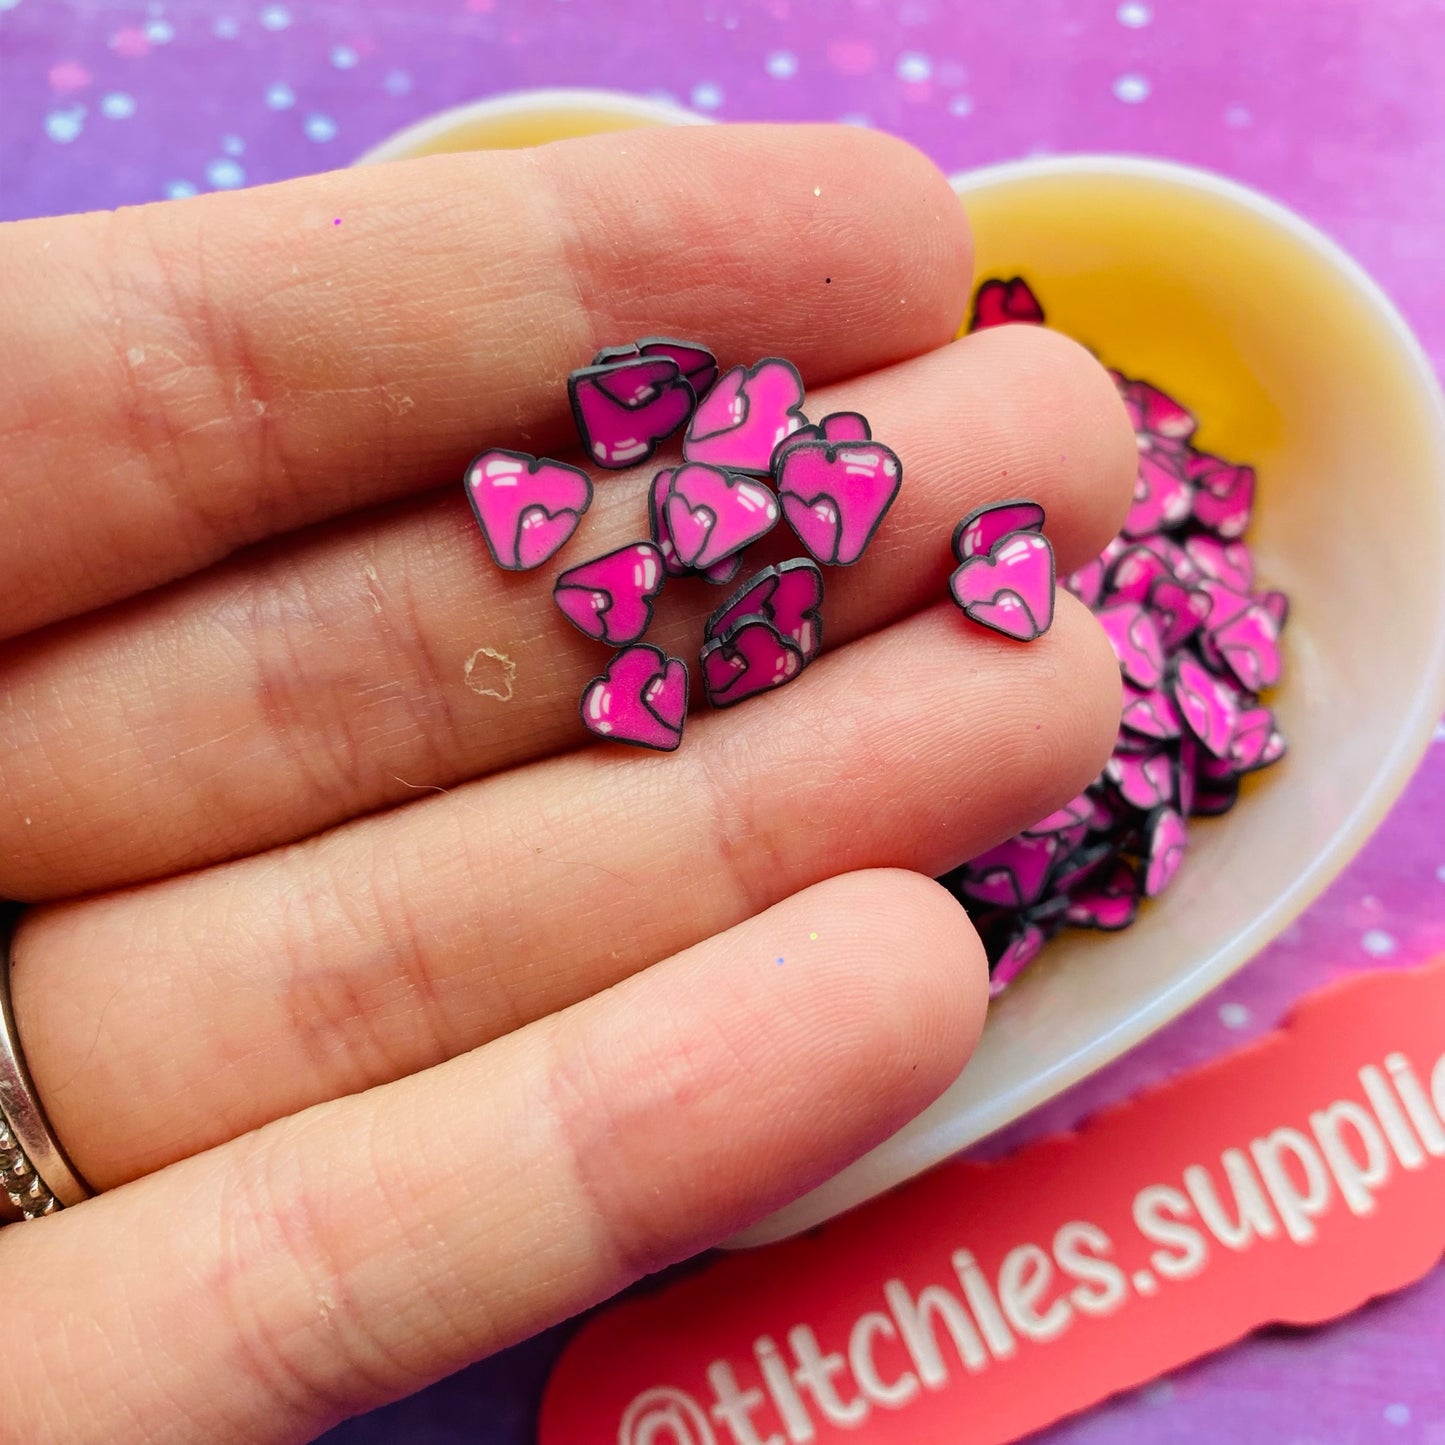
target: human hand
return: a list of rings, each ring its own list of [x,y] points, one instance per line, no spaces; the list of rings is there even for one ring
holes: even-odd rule
[[[1115,533],[1131,493],[1135,442],[1109,379],[1079,346],[1039,328],[1008,327],[949,344],[967,302],[971,254],[962,212],[942,177],[900,142],[848,128],[705,128],[607,136],[526,152],[440,157],[107,215],[19,223],[0,229],[0,437],[0,895],[31,901],[14,940],[12,990],[20,1039],[53,1130],[98,1197],[0,1235],[7,1308],[0,1404],[7,1439],[288,1442],[438,1378],[730,1233],[836,1171],[935,1098],[966,1062],[986,1009],[986,964],[963,910],[930,879],[1075,795],[1109,755],[1120,702],[1115,657],[1083,608],[1062,591],[1049,635],[1023,647],[963,625],[944,599],[951,525],[980,502],[1024,493],[1044,502],[1061,572],[1083,563]],[[776,353],[795,360],[809,385],[808,412],[861,409],[904,461],[904,489],[862,565],[826,576],[827,653],[792,686],[732,711],[695,715],[677,755],[583,746],[576,699],[608,655],[565,623],[549,599],[552,572],[645,534],[645,472],[602,476],[580,537],[550,570],[504,575],[488,561],[458,480],[484,445],[563,456],[574,441],[563,382],[601,346],[661,332],[706,340],[726,364]],[[691,660],[718,589],[671,581],[649,641]]]

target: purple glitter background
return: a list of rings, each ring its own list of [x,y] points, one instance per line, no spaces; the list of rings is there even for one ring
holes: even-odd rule
[[[949,171],[1032,153],[1074,149],[1150,153],[1212,167],[1276,195],[1333,234],[1386,284],[1438,363],[1445,366],[1445,9],[1439,0],[954,0],[524,0],[437,0],[426,4],[243,0],[0,0],[0,218],[59,213],[260,183],[341,165],[398,127],[440,108],[501,91],[539,85],[605,87],[666,96],[724,119],[823,119],[888,128],[916,142]],[[1266,1333],[1038,1437],[1052,1445],[1123,1442],[1445,1445],[1445,1271],[1328,1329]],[[1139,1050],[1009,1131],[1008,1145],[1060,1126],[1271,1027],[1296,998],[1346,973],[1422,962],[1445,946],[1445,724],[1406,797],[1362,856],[1301,922],[1226,986]],[[536,1398],[565,1328],[470,1369],[418,1396],[332,1432],[330,1445],[522,1445],[532,1439]]]

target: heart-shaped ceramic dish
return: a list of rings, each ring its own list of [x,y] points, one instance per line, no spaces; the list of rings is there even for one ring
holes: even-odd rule
[[[974,226],[979,277],[1025,275],[1055,326],[1089,345],[1111,366],[1162,385],[1202,417],[1199,446],[1258,466],[1260,491],[1251,540],[1263,580],[1291,594],[1284,683],[1272,700],[1291,744],[1287,760],[1248,783],[1234,812],[1191,829],[1189,858],[1169,894],[1124,935],[1064,934],[993,1006],[979,1051],[959,1081],[912,1123],[834,1178],[732,1241],[755,1245],[811,1226],[926,1169],[1064,1090],[1155,1031],[1227,977],[1282,930],[1348,862],[1403,788],[1445,704],[1445,407],[1429,361],[1380,288],[1337,246],[1285,207],[1209,172],[1126,156],[1031,159],[954,178]],[[707,118],[638,97],[562,91],[501,96],[424,121],[362,157],[373,161],[446,150],[523,145],[607,128],[701,122]]]
[[[1199,446],[1258,466],[1259,498],[1250,538],[1262,578],[1291,595],[1284,682],[1272,699],[1290,744],[1287,760],[1248,782],[1234,812],[1191,828],[1189,857],[1169,894],[1121,935],[1066,933],[993,1005],[979,1051],[960,1079],[922,1115],[851,1167],[734,1241],[753,1245],[802,1230],[928,1168],[1067,1088],[1161,1027],[1246,962],[1315,898],[1364,842],[1406,783],[1445,705],[1445,408],[1429,360],[1379,287],[1334,244],[1282,205],[1208,172],[1122,156],[1027,160],[954,178],[976,231],[978,276],[1025,276],[1053,325],[1082,341],[1119,371],[1158,383],[1202,418]]]

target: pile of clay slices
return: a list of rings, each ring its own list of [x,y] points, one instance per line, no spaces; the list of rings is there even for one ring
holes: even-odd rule
[[[1286,741],[1262,696],[1281,676],[1280,636],[1290,610],[1284,593],[1257,585],[1253,556],[1244,538],[1253,512],[1256,478],[1252,467],[1232,463],[1193,445],[1199,422],[1181,403],[1152,384],[1112,374],[1134,428],[1139,457],[1133,501],[1121,531],[1096,558],[1063,581],[1098,616],[1119,661],[1123,687],[1122,723],[1111,758],[1101,776],[1069,804],[942,879],[967,908],[989,952],[995,992],[1007,985],[1063,926],[1117,931],[1134,923],[1142,899],[1156,896],[1173,882],[1185,854],[1188,817],[1221,815],[1234,807],[1244,777],[1279,761]],[[1043,324],[1044,310],[1022,279],[986,281],[977,292],[971,331],[1006,323]]]
[[[649,490],[647,535],[560,572],[552,591],[557,608],[580,632],[616,650],[605,671],[586,686],[580,703],[583,725],[599,737],[665,752],[679,747],[689,704],[688,664],[643,641],[666,578],[694,575],[724,587],[743,573],[746,550],[785,520],[808,555],[764,567],[742,583],[706,621],[698,663],[709,702],[722,709],[794,680],[818,653],[822,639],[823,566],[849,567],[859,561],[899,493],[903,469],[894,451],[873,439],[867,419],[854,412],[833,413],[812,425],[803,413],[803,385],[797,369],[785,359],[769,358],[722,373],[707,347],[668,338],[646,338],[631,345],[607,348],[568,378],[570,404],[585,451],[599,468],[614,470],[645,464],[663,441],[685,427],[681,463],[656,471]],[[1054,564],[1037,503],[1013,501],[978,510],[955,529],[952,595],[965,614],[982,625],[1024,641],[1043,635],[1053,616]],[[593,501],[593,485],[586,471],[562,462],[494,448],[473,459],[465,487],[491,556],[505,570],[528,570],[544,564],[569,541]]]

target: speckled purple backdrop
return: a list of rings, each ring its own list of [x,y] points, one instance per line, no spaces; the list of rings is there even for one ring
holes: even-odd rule
[[[0,218],[127,204],[273,180],[344,163],[397,127],[446,105],[533,84],[600,86],[668,96],[724,119],[833,119],[896,130],[953,170],[1029,153],[1077,149],[1146,152],[1214,167],[1275,194],[1335,235],[1387,285],[1439,365],[1445,364],[1445,10],[1440,0],[884,0],[400,0],[379,4],[268,0],[0,0]],[[1329,1330],[1266,1334],[1048,1433],[1050,1445],[1113,1442],[1445,1445],[1445,1269]],[[1343,973],[1421,961],[1445,943],[1445,726],[1408,795],[1365,853],[1305,919],[1221,991],[1135,1053],[1011,1131],[1010,1142],[1061,1124],[1269,1027],[1296,997]],[[525,1445],[542,1378],[561,1330],[332,1434],[331,1445]]]

